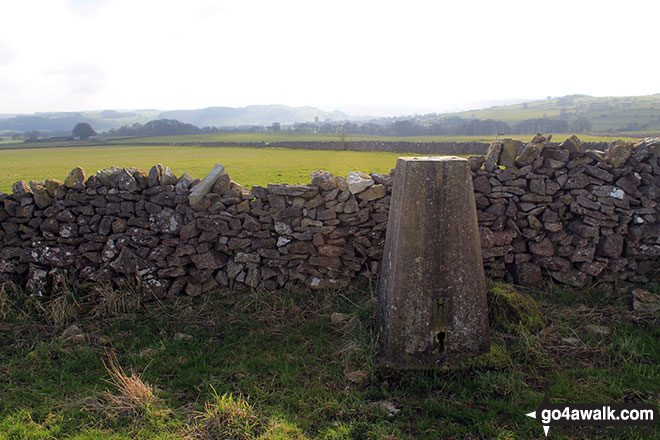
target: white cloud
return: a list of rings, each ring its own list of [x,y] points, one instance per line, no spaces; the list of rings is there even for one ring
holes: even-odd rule
[[[217,105],[238,105],[275,103],[332,107],[381,105],[443,110],[466,102],[575,93],[610,95],[657,93],[660,60],[652,55],[658,40],[654,25],[639,21],[659,14],[658,2],[633,0],[624,3],[601,0],[539,2],[512,0],[447,2],[412,0],[407,2],[338,0],[330,3],[295,0],[270,1],[154,0],[37,0],[29,2],[9,2],[3,6],[3,41],[0,45],[0,82],[13,85],[3,90],[0,112],[74,110],[83,108],[190,108]]]

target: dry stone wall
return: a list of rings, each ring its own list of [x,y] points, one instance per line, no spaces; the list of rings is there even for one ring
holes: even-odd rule
[[[12,194],[0,194],[0,280],[15,280],[33,294],[45,295],[67,282],[140,283],[145,298],[156,298],[183,293],[194,296],[217,288],[236,289],[243,287],[275,289],[291,283],[303,283],[314,288],[342,288],[360,276],[373,277],[380,271],[392,183],[391,175],[354,172],[343,178],[319,170],[312,173],[311,184],[255,186],[249,190],[236,183],[218,167],[201,182],[185,173],[177,178],[169,168],[158,165],[149,170],[109,168],[87,177],[81,168],[75,168],[63,183],[56,180],[15,182]],[[644,271],[656,268],[660,249],[659,203],[660,199],[660,139],[648,139],[636,145],[613,142],[605,152],[587,151],[576,137],[556,146],[548,138],[538,135],[527,145],[510,139],[491,144],[486,156],[470,157],[485,268],[489,276],[531,285],[541,283],[544,277],[578,287],[600,280],[610,282],[631,278],[643,281]]]
[[[485,155],[489,147],[489,143],[479,142],[420,142],[398,141],[350,141],[295,141],[273,142],[180,142],[175,145],[183,146],[232,147],[265,148],[283,148],[317,150],[380,151],[403,153],[409,153],[429,155]],[[608,142],[591,142],[583,144],[585,148],[597,150],[605,150],[608,146]],[[137,141],[132,143],[136,145],[161,145],[163,143],[143,141]]]
[[[633,278],[643,282],[644,273],[657,267],[657,258],[660,254],[660,167],[658,163],[660,152],[660,139],[647,139],[635,145],[618,141],[611,144],[605,152],[586,150],[575,136],[557,146],[547,145],[550,139],[538,134],[530,143],[523,147],[519,141],[511,140],[491,144],[486,157],[471,157],[485,268],[492,277],[508,278],[520,284],[532,285],[540,283],[543,276],[577,287],[583,287],[597,280],[611,282]]]
[[[63,281],[74,282],[89,281],[119,284],[139,280],[145,296],[158,298],[183,292],[193,296],[221,287],[232,289],[243,287],[275,289],[291,282],[302,282],[314,288],[341,288],[360,275],[370,276],[378,272],[384,242],[391,188],[390,176],[377,174],[350,173],[347,179],[321,171],[313,172],[310,185],[270,185],[247,190],[216,169],[201,182],[186,174],[177,178],[168,167],[158,165],[149,170],[109,168],[87,178],[81,168],[74,169],[64,182],[53,180],[14,183],[12,195],[1,194],[0,225],[0,277],[21,282],[32,294],[45,295]]]

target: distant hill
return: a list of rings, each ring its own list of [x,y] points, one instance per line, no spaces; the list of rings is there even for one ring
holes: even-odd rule
[[[254,105],[240,108],[224,107],[213,107],[195,110],[179,110],[162,112],[158,117],[164,119],[172,119],[202,127],[213,127],[255,125],[270,125],[275,122],[283,124],[290,124],[302,122],[314,122],[317,117],[321,122],[327,119],[334,120],[347,120],[352,118],[348,115],[340,111],[328,112],[312,107],[292,107],[281,105]]]
[[[502,105],[477,110],[438,114],[416,115],[405,118],[421,126],[441,125],[447,126],[482,122],[497,131],[497,124],[506,123],[511,129],[510,133],[535,133],[537,129],[549,132],[618,132],[623,131],[660,132],[660,94],[644,96],[612,97],[595,97],[584,95],[571,95],[508,105]],[[240,108],[224,107],[211,107],[203,109],[162,111],[154,109],[132,110],[113,110],[70,112],[48,112],[29,114],[0,114],[0,134],[36,130],[45,135],[68,135],[78,122],[88,122],[98,133],[138,123],[143,125],[157,119],[176,120],[199,127],[268,126],[276,122],[284,125],[318,121],[349,121],[354,122],[359,119],[340,111],[331,112],[312,107],[292,107],[281,105],[254,105]],[[403,117],[377,118],[371,121],[385,124]]]
[[[159,111],[155,110],[136,110],[128,112],[120,112],[112,110],[102,111],[64,112],[44,112],[29,114],[9,115],[5,118],[0,118],[0,132],[23,132],[35,130],[45,134],[55,135],[70,134],[74,126],[80,122],[87,122],[98,132],[135,123],[144,123],[157,118]]]
[[[655,95],[618,97],[594,97],[586,95],[571,95],[512,105],[492,107],[485,109],[438,115],[440,119],[454,117],[485,120],[489,119],[506,122],[512,124],[536,118],[546,118],[573,122],[580,118],[586,119],[590,125],[589,131],[597,132],[618,131],[660,131],[660,93]]]
[[[348,115],[340,111],[328,112],[312,107],[291,107],[280,105],[257,105],[239,108],[223,107],[211,107],[206,109],[165,111],[155,110],[139,110],[121,111],[115,110],[68,112],[48,112],[29,114],[11,115],[7,114],[0,118],[0,132],[23,132],[35,130],[45,133],[56,134],[70,133],[77,122],[87,122],[98,132],[104,131],[138,123],[143,124],[156,119],[172,119],[202,127],[242,126],[247,125],[271,125],[274,121],[283,124],[290,124],[302,122],[313,122],[317,117],[321,122],[327,119],[336,120],[347,120],[352,118]]]

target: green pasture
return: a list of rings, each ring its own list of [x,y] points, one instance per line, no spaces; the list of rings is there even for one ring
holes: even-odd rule
[[[63,180],[73,167],[81,166],[90,174],[109,166],[149,168],[158,162],[168,166],[178,175],[185,172],[201,179],[217,163],[223,164],[235,181],[248,186],[272,183],[308,183],[311,171],[322,169],[341,175],[358,170],[369,172],[387,172],[395,166],[397,157],[415,152],[371,152],[307,150],[301,149],[181,146],[180,143],[199,142],[272,142],[339,141],[338,135],[322,134],[261,133],[240,133],[236,134],[215,134],[103,140],[99,141],[71,141],[47,143],[4,144],[0,149],[0,192],[10,192],[13,181],[22,180],[44,180],[48,178]],[[494,136],[437,136],[395,137],[347,135],[346,140],[406,141],[411,142],[493,142]],[[581,140],[589,142],[607,142],[617,138],[591,135],[580,135]],[[571,134],[554,134],[552,140],[563,141]],[[532,135],[512,136],[524,142],[531,140]],[[159,145],[134,145],[141,142],[158,143]],[[635,141],[635,137],[617,137],[624,140]]]
[[[222,164],[235,181],[247,186],[275,183],[309,183],[311,172],[317,169],[327,170],[339,175],[346,175],[349,171],[389,172],[395,165],[400,153],[377,152],[323,151],[265,148],[149,146],[115,146],[111,147],[89,147],[0,150],[0,192],[11,192],[11,184],[18,180],[44,180],[48,178],[63,180],[71,169],[77,166],[83,167],[88,175],[94,174],[97,170],[112,166],[127,167],[134,166],[148,170],[153,165],[159,163],[170,167],[178,177],[185,172],[195,177],[203,178],[212,168],[215,163]]]
[[[165,145],[174,145],[182,143],[199,142],[291,142],[321,142],[326,141],[339,142],[342,138],[337,134],[326,134],[322,133],[314,134],[288,133],[219,133],[215,134],[186,135],[134,138],[109,138],[104,141],[112,144],[149,143],[161,143]],[[442,136],[438,135],[401,137],[352,134],[345,134],[344,141],[421,142],[478,142],[489,143],[495,141],[495,136],[491,135],[471,136]],[[615,139],[634,141],[640,138],[635,136],[611,136],[601,135],[581,134],[577,137],[586,142],[609,142]],[[506,135],[498,137],[501,139],[506,137],[518,139],[524,142],[529,142],[534,135]],[[553,140],[560,142],[571,136],[572,132],[553,134]]]
[[[592,97],[588,96],[556,98],[523,104],[494,107],[484,109],[441,115],[441,117],[458,116],[463,118],[492,119],[507,122],[512,124],[524,120],[543,117],[554,118],[571,115],[585,116],[592,124],[592,130],[597,131],[619,130],[631,123],[649,124],[646,132],[660,130],[660,94],[645,96],[615,97]]]

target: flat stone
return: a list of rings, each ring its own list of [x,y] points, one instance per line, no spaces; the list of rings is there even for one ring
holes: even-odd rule
[[[161,185],[176,185],[178,181],[177,177],[176,176],[171,170],[169,167],[165,167],[162,174],[161,179]]]
[[[128,246],[124,246],[121,251],[118,257],[114,261],[110,263],[110,267],[119,273],[132,274],[137,272],[137,258],[135,254],[130,250]]]
[[[534,286],[539,285],[542,281],[542,274],[541,270],[539,266],[530,262],[523,262],[515,265],[514,268],[514,276],[516,280],[516,283],[525,286]]]
[[[538,137],[538,134],[532,141],[526,145],[520,155],[516,161],[516,165],[519,167],[524,167],[530,165],[538,158],[545,147],[546,142],[546,138],[542,136]]]
[[[133,176],[135,169],[123,168],[118,176],[117,182],[117,186],[120,190],[130,192],[135,192],[141,188]]]
[[[275,232],[280,235],[284,235],[289,236],[293,234],[293,231],[290,226],[285,223],[281,222],[275,222],[274,225]]]
[[[96,180],[106,187],[113,188],[117,186],[118,179],[122,169],[118,167],[114,166],[112,167],[106,168],[98,170],[95,176]],[[65,181],[65,187],[66,185],[66,179]]]
[[[61,199],[65,196],[67,191],[62,182],[58,180],[54,179],[47,179],[45,182],[46,189],[51,196],[56,199]]]
[[[623,252],[624,242],[624,236],[617,234],[602,237],[598,245],[597,251],[597,255],[612,258],[619,258]]]
[[[43,182],[39,181],[31,180],[29,184],[33,194],[35,203],[39,209],[44,209],[52,204],[53,200],[46,187]]]
[[[605,159],[609,165],[615,168],[619,168],[623,166],[631,155],[631,144],[623,141],[618,140],[610,144],[605,155]]]
[[[306,199],[310,199],[318,195],[319,190],[318,186],[314,185],[297,185],[275,184],[268,184],[267,188],[271,195],[287,196],[296,197],[302,197]],[[269,197],[270,200],[270,194]]]
[[[584,148],[581,142],[577,136],[573,135],[560,144],[559,148],[567,150],[569,153],[569,158],[573,159],[581,157],[584,155]]]
[[[341,247],[338,246],[327,244],[318,247],[318,253],[321,255],[331,257],[337,257],[343,255],[346,251]]]
[[[14,196],[17,200],[24,197],[32,195],[32,191],[30,187],[28,182],[24,180],[19,180],[12,184],[12,192]]]
[[[502,142],[494,142],[489,145],[486,156],[485,163],[484,167],[486,171],[492,172],[497,168],[498,160],[502,150]]]
[[[207,269],[216,269],[224,267],[226,264],[226,257],[219,253],[209,251],[202,254],[195,254],[190,257],[192,261],[198,269],[202,270]]]
[[[581,272],[573,271],[563,272],[565,271],[555,271],[551,273],[552,278],[562,283],[575,287],[584,288],[587,284],[589,279],[588,275]]]
[[[504,139],[502,142],[502,150],[500,154],[498,162],[500,166],[507,168],[515,167],[515,160],[517,156],[518,152],[523,146],[522,142],[512,139]]]
[[[224,173],[224,166],[217,164],[215,164],[213,168],[209,174],[200,182],[193,188],[188,197],[190,205],[195,205],[201,201],[204,197],[204,196],[210,192],[219,176]]]
[[[381,184],[375,184],[370,187],[357,195],[358,198],[365,201],[371,201],[379,199],[385,197],[387,193],[385,186]]]
[[[80,167],[74,167],[70,172],[66,178],[64,182],[65,187],[74,189],[79,190],[85,190],[85,180],[86,178],[84,169]]]
[[[549,239],[545,238],[541,242],[535,243],[529,243],[530,252],[533,254],[550,257],[554,255],[554,247],[552,243]]]
[[[475,172],[480,169],[485,162],[485,157],[483,156],[472,156],[468,158],[469,165],[472,171]]]
[[[322,190],[327,191],[335,188],[335,178],[333,174],[319,169],[311,172],[311,184],[319,186]]]
[[[195,181],[195,178],[187,173],[183,173],[179,178],[178,182],[175,186],[175,191],[178,193],[184,193],[189,190]]]
[[[589,324],[584,327],[585,329],[591,333],[604,336],[611,334],[611,330],[607,327],[593,324]]]
[[[160,185],[161,179],[163,172],[163,167],[160,163],[151,168],[148,174],[147,182],[149,188]]]
[[[365,190],[374,184],[373,179],[368,174],[361,172],[350,172],[346,180],[347,185],[349,190],[351,194],[357,194]]]
[[[633,308],[635,311],[648,312],[655,312],[660,310],[660,296],[654,294],[644,289],[639,288],[632,291],[633,301]]]
[[[492,192],[492,187],[487,177],[482,175],[483,176],[478,176],[473,180],[473,184],[474,190],[484,194],[488,194]]]
[[[216,180],[214,185],[211,191],[216,194],[224,195],[230,190],[231,184],[231,178],[228,174],[224,173],[219,176]]]

